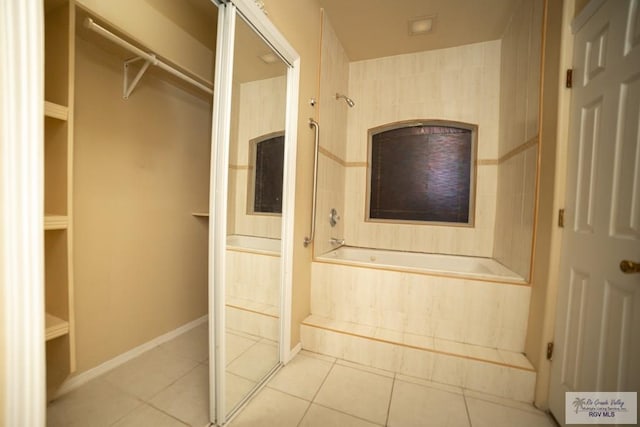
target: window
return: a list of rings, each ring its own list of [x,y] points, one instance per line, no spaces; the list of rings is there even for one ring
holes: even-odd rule
[[[403,123],[370,130],[369,163],[369,194],[368,219],[376,221],[413,221],[472,225],[472,219],[476,127],[462,123],[433,121],[425,123]]]
[[[262,213],[281,214],[282,210],[282,196],[283,174],[284,152],[284,133],[280,132],[279,133],[262,136],[251,141],[250,147],[251,165],[250,169],[253,173],[249,182],[249,213]]]

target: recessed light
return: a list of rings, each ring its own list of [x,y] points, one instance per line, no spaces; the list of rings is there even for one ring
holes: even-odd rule
[[[260,56],[259,58],[264,62],[267,64],[272,64],[278,61],[278,57],[272,52],[269,52],[265,54]]]
[[[435,16],[428,16],[424,17],[420,17],[411,19],[408,24],[409,31],[409,35],[419,35],[431,32],[434,26]]]

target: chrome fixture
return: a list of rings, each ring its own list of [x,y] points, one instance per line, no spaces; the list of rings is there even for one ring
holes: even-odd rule
[[[341,219],[336,209],[334,208],[333,207],[330,211],[329,218],[329,222],[331,226],[331,227],[335,227],[338,221]]]
[[[345,240],[344,239],[332,238],[331,237],[330,242],[331,244],[335,246],[342,246],[345,244]]]
[[[341,98],[345,100],[349,107],[353,107],[355,106],[355,102],[350,98],[347,96],[343,94],[336,93],[336,100],[341,99]]]
[[[313,181],[312,202],[312,211],[311,226],[310,235],[304,238],[304,247],[307,247],[313,241],[315,233],[316,212],[317,190],[318,161],[319,143],[319,124],[314,120],[311,117],[308,122],[310,128],[314,129],[315,134],[314,155]]]

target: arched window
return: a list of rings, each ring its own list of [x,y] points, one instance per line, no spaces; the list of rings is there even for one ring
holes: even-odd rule
[[[250,142],[250,167],[248,199],[248,213],[253,214],[263,213],[268,214],[281,214],[282,208],[283,169],[284,155],[284,131],[266,135],[256,138]]]
[[[368,204],[367,215],[369,221],[416,222],[452,223],[458,225],[473,225],[473,209],[475,178],[476,126],[457,122],[428,121],[398,123],[369,130]]]

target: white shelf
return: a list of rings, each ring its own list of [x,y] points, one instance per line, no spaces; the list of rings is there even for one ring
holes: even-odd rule
[[[196,217],[204,217],[208,218],[209,217],[209,213],[207,212],[192,212],[192,215]]]
[[[52,215],[45,215],[44,220],[44,230],[64,230],[68,228],[68,216]]]
[[[45,331],[45,337],[46,341],[48,341],[65,335],[69,333],[69,323],[66,321],[59,318],[48,313],[45,313],[46,320],[45,321],[46,328]]]
[[[68,120],[68,108],[65,106],[57,104],[47,101],[46,100],[44,104],[45,116],[64,121]]]

